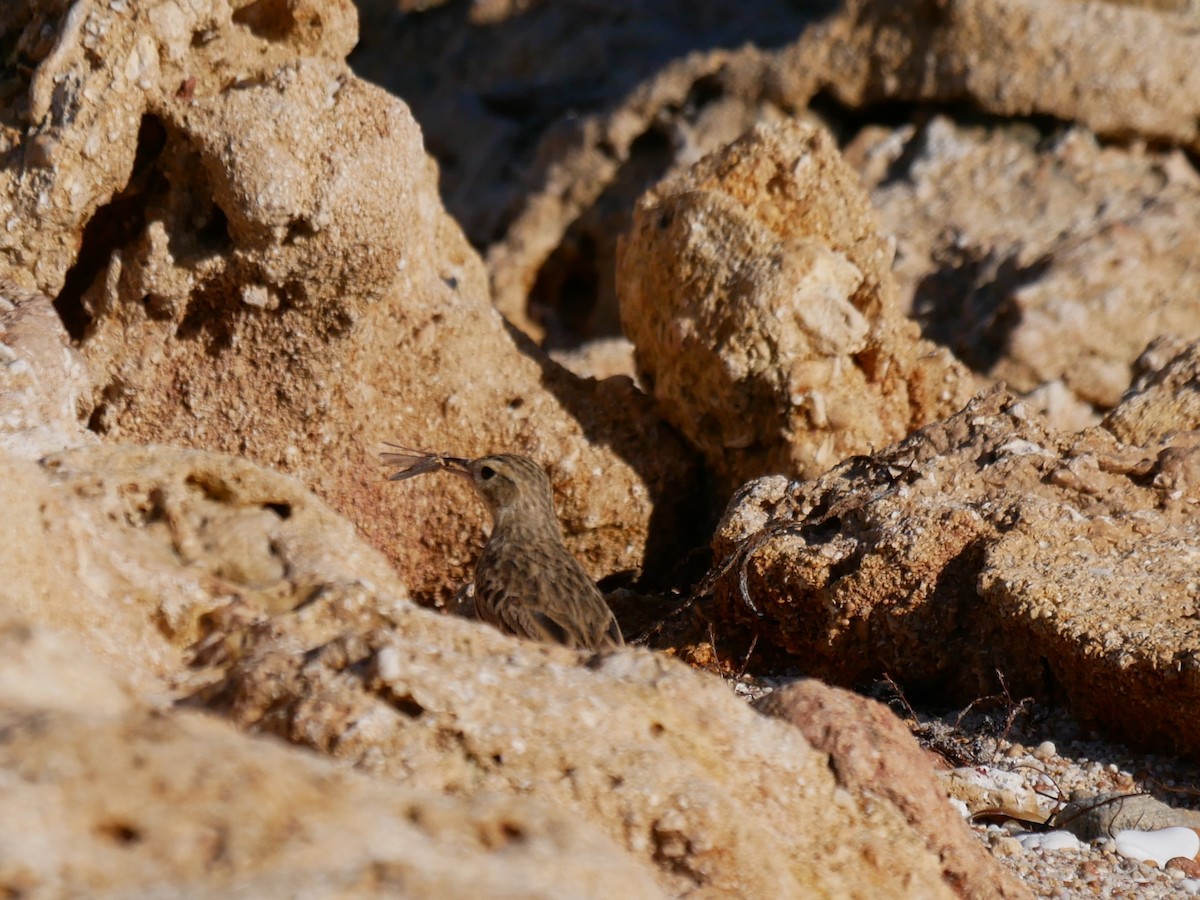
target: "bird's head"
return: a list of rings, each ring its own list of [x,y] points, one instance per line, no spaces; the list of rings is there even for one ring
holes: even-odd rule
[[[525,456],[498,454],[471,460],[454,460],[448,468],[469,479],[488,508],[496,527],[506,527],[515,523],[530,525],[545,523],[549,527],[557,528],[557,519],[554,512],[551,484],[543,468]]]
[[[416,450],[389,443],[397,452],[384,452],[381,457],[386,464],[397,467],[398,471],[390,476],[391,480],[402,480],[439,469],[451,472],[470,481],[487,507],[497,528],[548,528],[557,532],[557,519],[554,512],[552,491],[549,479],[540,465],[523,456],[507,454],[490,455],[476,459],[468,459]]]

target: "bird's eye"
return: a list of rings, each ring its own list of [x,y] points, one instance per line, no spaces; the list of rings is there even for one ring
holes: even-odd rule
[[[480,468],[479,473],[481,480],[489,480],[496,475],[496,471],[492,468],[488,466],[484,466]]]

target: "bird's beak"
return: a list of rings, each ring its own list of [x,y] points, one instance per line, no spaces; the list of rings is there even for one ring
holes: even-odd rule
[[[469,467],[470,460],[461,458],[447,457],[441,457],[442,467],[452,473],[473,481],[473,476]]]
[[[389,444],[402,452],[385,452],[380,454],[381,461],[386,465],[397,467],[398,471],[389,476],[389,480],[403,480],[439,469],[444,469],[469,479],[471,475],[468,466],[469,460],[438,454],[429,453]]]

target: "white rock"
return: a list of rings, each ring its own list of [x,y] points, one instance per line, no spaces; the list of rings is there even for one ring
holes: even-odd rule
[[[1182,827],[1172,827],[1151,831],[1123,830],[1116,835],[1116,852],[1122,856],[1140,861],[1149,862],[1161,868],[1169,860],[1175,857],[1185,857],[1194,859],[1200,851],[1200,835],[1190,828]]]
[[[1045,851],[1070,850],[1079,850],[1081,846],[1080,841],[1072,833],[1065,831],[1053,831],[1044,833],[1027,833],[1014,836],[1027,851],[1039,849]]]

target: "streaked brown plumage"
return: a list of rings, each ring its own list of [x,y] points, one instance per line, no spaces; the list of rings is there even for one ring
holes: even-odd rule
[[[401,469],[390,478],[396,481],[443,468],[470,481],[492,515],[493,530],[475,567],[475,604],[479,618],[510,634],[594,651],[624,644],[615,618],[593,581],[563,544],[548,477],[540,466],[524,456],[501,454],[470,460],[400,448],[380,455],[384,463]]]

